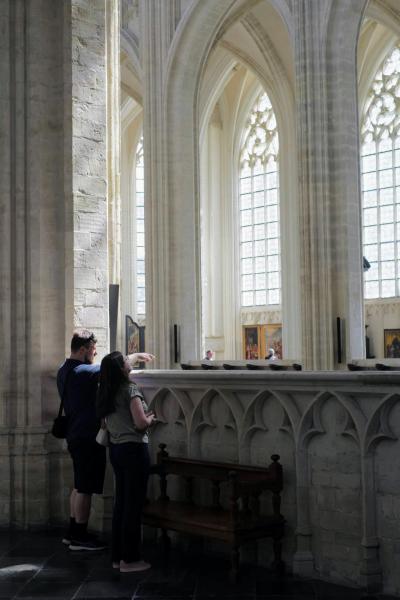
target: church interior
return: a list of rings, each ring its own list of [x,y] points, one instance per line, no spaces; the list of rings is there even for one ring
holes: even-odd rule
[[[0,480],[0,553],[65,522],[71,485],[71,467],[66,445],[49,433],[59,405],[56,371],[70,351],[71,333],[80,326],[96,333],[98,360],[111,350],[151,352],[156,361],[137,372],[136,381],[158,418],[149,443],[154,461],[161,443],[174,457],[266,467],[277,454],[283,469],[282,513],[286,521],[282,549],[287,575],[298,579],[287,596],[310,598],[335,597],[334,588],[300,588],[311,580],[373,594],[400,595],[400,483],[400,0],[1,0],[0,5],[0,187]],[[113,500],[113,473],[107,472],[106,492],[95,499],[90,523],[94,531],[109,533]],[[272,561],[272,541],[262,538],[242,551],[242,562],[258,569]],[[227,550],[207,538],[202,552],[225,559]],[[185,535],[175,534],[174,550],[186,548]],[[267,598],[249,586],[243,598]],[[4,552],[0,557],[0,580],[8,568]],[[187,598],[207,598],[206,592],[182,593]],[[270,506],[270,498],[260,497],[261,512]],[[14,597],[18,588],[8,581],[8,597]],[[209,493],[200,486],[199,499],[206,502]],[[55,544],[43,536],[37,544]],[[152,482],[150,496],[158,492]]]

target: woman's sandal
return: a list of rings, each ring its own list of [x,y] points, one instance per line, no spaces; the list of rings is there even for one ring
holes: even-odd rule
[[[128,563],[127,563],[123,561],[120,561],[119,568],[121,573],[137,572],[144,571],[150,568],[151,564],[146,562],[142,560],[134,562]]]

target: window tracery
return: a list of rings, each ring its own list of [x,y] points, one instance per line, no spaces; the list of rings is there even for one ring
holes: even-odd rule
[[[364,110],[361,128],[361,161],[363,240],[363,253],[371,265],[370,269],[365,273],[365,298],[386,298],[400,295],[400,46],[396,46],[388,55],[377,72],[370,89]]]
[[[279,204],[279,179],[278,175],[279,141],[276,118],[268,95],[263,91],[258,97],[251,111],[243,132],[243,141],[240,154],[239,210],[240,220],[240,257],[241,303],[242,307],[281,304],[281,286]]]

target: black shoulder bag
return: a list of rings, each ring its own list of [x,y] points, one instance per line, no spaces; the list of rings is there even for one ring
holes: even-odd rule
[[[51,431],[52,435],[58,439],[62,439],[66,438],[67,433],[68,421],[68,417],[64,414],[62,414],[64,409],[64,401],[68,382],[71,372],[73,369],[72,367],[68,372],[65,381],[62,395],[59,409],[58,416],[54,419],[53,424]]]

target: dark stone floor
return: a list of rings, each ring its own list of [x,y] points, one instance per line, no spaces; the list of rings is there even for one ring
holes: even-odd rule
[[[279,580],[265,569],[243,565],[241,582],[235,585],[230,584],[228,579],[229,563],[223,559],[211,557],[195,557],[174,551],[168,570],[163,567],[161,553],[159,547],[148,548],[145,557],[153,564],[150,570],[140,574],[122,574],[111,568],[109,555],[106,551],[99,553],[70,552],[61,542],[60,533],[39,533],[13,532],[0,530],[0,599],[49,600],[115,599],[160,600],[300,600],[359,600],[365,597],[361,591],[312,580],[299,580],[289,576]],[[389,596],[379,596],[380,600],[389,600]]]

